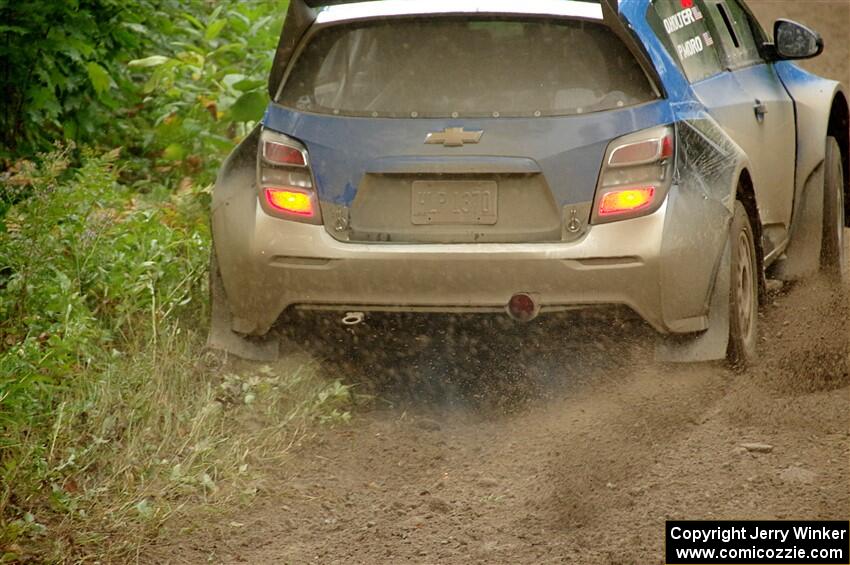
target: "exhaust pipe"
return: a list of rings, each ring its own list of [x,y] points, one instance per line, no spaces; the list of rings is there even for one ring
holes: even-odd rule
[[[540,307],[537,301],[531,294],[525,293],[518,293],[511,297],[506,308],[510,317],[516,321],[523,322],[529,322],[533,320],[539,315]]]

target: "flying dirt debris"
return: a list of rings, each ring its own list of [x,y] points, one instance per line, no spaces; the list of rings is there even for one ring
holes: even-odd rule
[[[270,82],[271,103],[264,119],[223,167],[213,197],[215,307],[231,316],[213,330],[231,342],[212,343],[248,358],[276,348],[318,358],[326,375],[354,383],[373,403],[348,426],[316,433],[264,487],[265,495],[248,509],[234,511],[240,530],[200,522],[190,546],[165,541],[152,555],[228,562],[463,563],[657,563],[663,554],[665,521],[692,519],[839,519],[850,514],[846,206],[850,135],[844,86],[806,71],[795,62],[820,56],[826,42],[811,28],[784,18],[766,32],[742,0],[666,0],[487,2],[334,2],[292,0]],[[820,31],[846,42],[846,28],[830,23]]]

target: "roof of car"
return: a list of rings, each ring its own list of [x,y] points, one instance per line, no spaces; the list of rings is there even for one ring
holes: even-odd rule
[[[486,13],[498,13],[528,15],[545,15],[600,20],[604,17],[600,1],[574,0],[526,0],[522,2],[515,0],[431,0],[424,2],[417,0],[371,0],[358,2],[347,2],[321,7],[316,18],[316,24],[323,24],[361,19],[407,15]],[[316,4],[323,4],[320,0]]]

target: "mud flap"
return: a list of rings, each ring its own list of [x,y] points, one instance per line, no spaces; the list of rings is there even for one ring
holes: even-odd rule
[[[213,260],[211,267],[210,283],[211,305],[211,323],[207,344],[207,348],[223,351],[240,358],[251,361],[270,362],[278,360],[279,356],[279,340],[273,332],[266,337],[258,338],[245,337],[232,330],[233,318],[229,308],[221,278],[217,271],[217,266]]]
[[[731,249],[729,241],[727,241],[717,274],[711,298],[709,314],[709,329],[701,333],[681,336],[669,335],[659,336],[656,347],[655,358],[658,363],[692,363],[722,360],[726,358],[729,343],[730,323],[731,259]]]
[[[229,315],[224,319],[217,319],[216,310],[226,309],[213,307],[212,321],[207,343],[207,347],[225,352],[240,358],[251,361],[270,362],[278,360],[279,356],[279,345],[276,339],[268,338],[253,339],[244,337],[234,332],[230,328]],[[221,318],[221,311],[217,317]]]
[[[815,275],[819,271],[823,233],[824,191],[824,167],[822,163],[807,181],[799,215],[794,221],[789,244],[782,257],[770,268],[769,277],[783,281],[795,281]]]

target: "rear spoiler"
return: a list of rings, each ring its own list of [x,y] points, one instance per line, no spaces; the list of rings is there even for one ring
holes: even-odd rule
[[[321,4],[316,0],[290,0],[278,46],[276,50],[268,84],[270,99],[275,100],[280,84],[290,60],[303,36],[316,19],[316,12],[314,8],[320,5],[330,5],[331,1],[326,0]]]
[[[327,6],[360,3],[365,0],[290,0],[289,7],[269,78],[268,86],[270,97],[275,99],[286,69],[297,47],[308,30],[315,21],[319,8]],[[627,21],[620,15],[619,0],[600,0],[603,16],[603,23],[616,33],[638,60],[654,84],[659,93],[664,94],[660,78],[643,45],[637,38]]]

